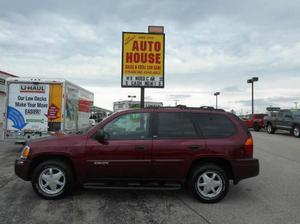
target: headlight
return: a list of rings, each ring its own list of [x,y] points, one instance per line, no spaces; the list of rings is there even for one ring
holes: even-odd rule
[[[23,159],[27,159],[30,153],[30,147],[29,146],[25,146],[22,151],[20,158]]]

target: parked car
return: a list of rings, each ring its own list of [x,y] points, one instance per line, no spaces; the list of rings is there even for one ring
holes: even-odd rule
[[[290,132],[294,136],[299,138],[300,136],[300,110],[280,109],[282,110],[269,112],[268,116],[266,116],[264,122],[268,133],[271,134],[275,133],[276,130],[285,130]]]
[[[145,109],[129,110],[115,113],[84,134],[56,137],[31,141],[25,146],[21,155],[15,162],[15,173],[24,180],[32,182],[33,188],[37,194],[47,199],[60,198],[71,192],[75,184],[79,184],[85,187],[98,188],[152,188],[177,189],[185,185],[193,195],[202,202],[210,203],[217,202],[224,198],[229,188],[229,180],[236,184],[243,179],[256,176],[259,172],[259,161],[253,157],[253,140],[247,128],[239,118],[232,114],[221,110],[182,108],[159,108],[155,109]]]
[[[242,119],[247,127],[249,128],[253,128],[255,132],[256,131],[260,131],[260,129],[264,128],[264,117],[268,115],[266,114],[253,114],[253,117],[252,114],[248,114],[248,115],[243,116]]]

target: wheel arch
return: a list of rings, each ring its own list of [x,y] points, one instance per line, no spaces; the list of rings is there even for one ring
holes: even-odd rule
[[[188,182],[188,180],[192,174],[192,173],[195,168],[204,164],[214,164],[223,168],[226,173],[227,174],[229,179],[234,179],[234,175],[231,164],[230,163],[227,159],[220,157],[209,157],[205,158],[200,158],[193,161],[188,171],[187,180]]]
[[[29,176],[30,180],[32,179],[32,175],[34,171],[34,170],[37,166],[43,162],[51,160],[55,160],[60,161],[65,163],[70,167],[73,174],[73,177],[75,181],[77,181],[76,172],[72,159],[71,159],[66,155],[54,155],[44,154],[36,157],[32,160],[32,164],[30,168],[30,171]]]

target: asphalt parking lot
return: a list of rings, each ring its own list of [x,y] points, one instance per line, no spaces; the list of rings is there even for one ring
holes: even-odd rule
[[[218,204],[201,204],[184,191],[168,191],[92,190],[85,189],[76,191],[74,195],[62,200],[49,201],[41,199],[33,192],[30,182],[23,181],[15,176],[13,168],[14,160],[19,154],[20,145],[16,145],[0,142],[0,223],[111,223],[220,223],[237,224],[246,223],[300,223],[300,140],[285,133],[270,135],[264,132],[254,133],[255,157],[260,158],[261,171],[258,177],[242,181],[236,186],[232,185],[226,198]]]

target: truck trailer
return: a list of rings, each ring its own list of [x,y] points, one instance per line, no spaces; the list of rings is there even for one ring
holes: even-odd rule
[[[9,78],[7,81],[7,93],[5,135],[5,139],[11,139],[22,142],[34,138],[38,138],[51,135],[70,134],[89,128],[89,121],[91,106],[93,105],[94,97],[93,93],[66,80],[62,79],[56,79],[16,78]]]

